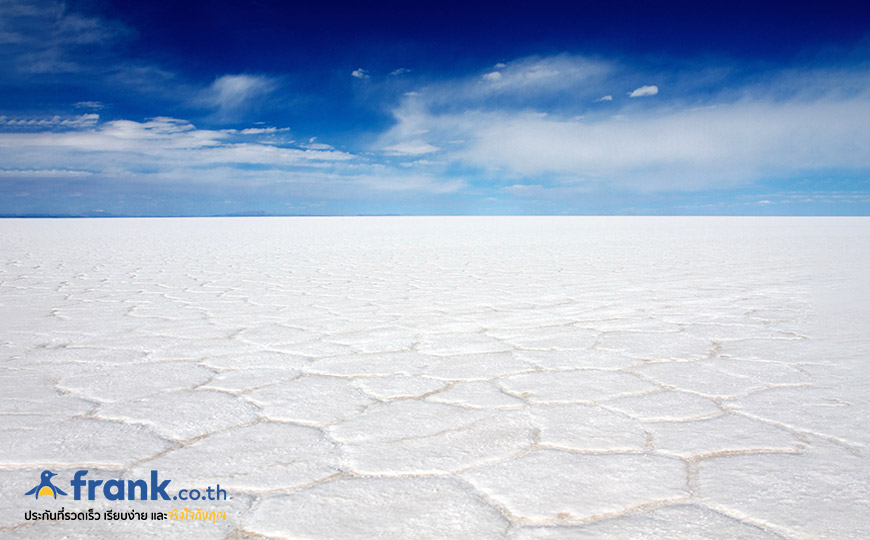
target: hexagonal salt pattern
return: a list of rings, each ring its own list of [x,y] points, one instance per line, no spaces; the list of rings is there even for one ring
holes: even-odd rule
[[[469,482],[495,503],[523,522],[538,524],[582,522],[623,512],[629,509],[649,504],[684,500],[688,498],[684,464],[679,460],[654,455],[613,453],[597,454],[583,454],[550,450],[538,450],[513,460],[477,468],[464,474]]]
[[[390,539],[421,538],[469,538],[492,539],[502,538],[510,523],[498,511],[484,501],[469,487],[456,479],[448,478],[419,477],[415,478],[349,478],[336,480],[286,495],[271,497],[255,508],[245,525],[246,530],[269,537],[349,539],[359,539],[362,530],[367,537]]]
[[[870,538],[866,517],[870,512],[868,321],[870,250],[870,221],[861,219],[572,218],[250,218],[171,220],[0,220],[0,538],[453,538],[482,539],[671,538]],[[158,473],[171,481],[169,492],[220,485],[228,500],[96,501],[24,497],[47,468],[66,489],[77,469],[88,469],[89,478],[136,480]],[[27,521],[24,512],[56,506],[70,510],[225,511],[226,521]]]

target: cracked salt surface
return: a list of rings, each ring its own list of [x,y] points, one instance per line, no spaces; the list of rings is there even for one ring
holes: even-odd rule
[[[0,233],[0,537],[161,538],[169,535],[210,538],[870,538],[870,428],[870,363],[870,286],[864,276],[870,261],[869,219],[586,218],[239,218],[235,219],[1,220]],[[220,484],[233,499],[194,505],[228,513],[225,522],[26,522],[24,511],[63,505],[67,510],[122,508],[110,501],[36,500],[24,496],[45,468],[56,472],[62,488],[83,467],[95,478],[141,478],[158,469],[175,489]],[[122,509],[165,510],[182,507],[176,502],[125,502]]]

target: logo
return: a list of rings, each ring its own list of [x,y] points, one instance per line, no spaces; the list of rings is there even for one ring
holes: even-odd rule
[[[173,497],[167,490],[171,480],[160,480],[158,470],[150,470],[150,478],[131,479],[125,480],[118,478],[108,480],[87,478],[88,470],[80,469],[75,472],[69,484],[72,492],[72,499],[76,501],[84,499],[92,501],[100,497],[109,501],[158,500],[169,500],[196,501],[201,500],[218,501],[227,499],[227,490],[221,488],[219,484],[215,487],[211,485],[201,489],[179,489]],[[51,478],[58,475],[49,470],[44,470],[41,474],[41,480],[39,484],[27,492],[24,496],[35,495],[36,500],[44,496],[50,496],[57,500],[57,495],[67,496],[67,493],[53,484]]]
[[[65,496],[68,494],[52,484],[51,478],[57,474],[45,469],[41,474],[41,479],[40,483],[25,494],[26,495],[30,495],[34,494],[36,499],[42,496],[51,496],[56,500],[58,494]]]
[[[228,499],[227,491],[218,486],[207,486],[201,489],[193,488],[180,489],[173,495],[166,491],[171,481],[167,479],[161,481],[157,470],[150,470],[150,477],[127,479],[115,478],[107,479],[85,478],[88,474],[87,468],[75,471],[72,479],[69,483],[73,501],[104,499],[110,501],[169,501],[219,501]],[[226,511],[210,511],[185,507],[181,510],[176,508],[169,511],[155,511],[149,512],[133,509],[124,512],[110,508],[100,512],[91,508],[86,511],[79,509],[67,510],[62,506],[59,510],[44,509],[40,511],[29,510],[25,511],[25,521],[62,521],[75,520],[82,521],[103,520],[107,521],[146,520],[158,521],[171,520],[211,521],[213,523],[226,520]],[[67,496],[67,493],[52,483],[52,478],[59,475],[49,470],[43,470],[40,476],[40,483],[25,493],[25,496],[34,495],[36,499],[45,496],[49,496],[56,500],[58,495]]]

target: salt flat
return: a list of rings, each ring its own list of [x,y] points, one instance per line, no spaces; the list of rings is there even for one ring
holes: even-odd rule
[[[304,218],[1,220],[0,228],[0,537],[61,537],[334,538],[870,538],[870,285],[870,218],[514,218]],[[144,478],[154,469],[176,489],[220,484],[232,498],[224,501],[86,501],[25,497],[45,468],[58,474],[56,485],[70,493],[69,481],[77,469],[88,469],[90,478]],[[167,510],[187,507],[226,512],[226,521],[26,521],[25,512],[61,507],[68,509]]]

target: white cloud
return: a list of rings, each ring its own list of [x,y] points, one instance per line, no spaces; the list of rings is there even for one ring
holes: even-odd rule
[[[439,148],[427,142],[423,137],[433,127],[430,122],[431,118],[427,113],[424,106],[419,102],[417,94],[407,96],[401,106],[392,112],[397,121],[396,125],[379,137],[373,146],[372,150],[385,152],[391,155],[421,155],[437,151]]]
[[[404,168],[425,167],[441,165],[444,165],[445,162],[441,161],[435,161],[424,159],[419,159],[412,161],[404,161],[398,164],[400,166]]]
[[[98,72],[105,69],[105,60],[112,55],[111,46],[117,42],[134,36],[136,32],[119,21],[77,13],[68,3],[56,0],[34,2],[12,1],[0,1],[0,45],[3,49],[0,53],[0,70],[5,74],[18,73],[47,73]]]
[[[716,189],[834,170],[864,175],[870,168],[870,128],[863,119],[870,117],[870,76],[856,70],[771,73],[723,93],[708,90],[687,94],[679,83],[692,77],[668,77],[599,60],[563,55],[519,59],[456,79],[430,84],[403,94],[393,108],[394,126],[372,137],[364,155],[344,152],[306,135],[300,144],[276,134],[287,129],[261,125],[239,130],[205,130],[177,118],[156,118],[143,122],[120,120],[101,123],[98,114],[17,118],[0,116],[0,161],[4,178],[74,177],[81,170],[110,181],[229,183],[290,183],[309,194],[332,198],[347,192],[450,193],[466,189],[466,182],[439,175],[448,170],[475,170],[475,189],[489,182],[506,193],[537,198],[571,196],[588,189],[647,191]],[[216,80],[200,97],[219,114],[242,111],[277,87],[276,80],[250,75],[227,75]],[[614,100],[608,92],[617,87],[632,88],[649,79],[679,91],[655,100],[618,100],[605,107],[594,102]],[[641,86],[629,94],[651,95],[655,86]],[[693,96],[692,101],[680,102],[679,95]],[[755,196],[754,200],[778,200],[768,196]],[[500,77],[484,78],[487,73],[499,73]]]
[[[57,178],[61,177],[72,178],[78,178],[91,176],[95,175],[92,171],[82,170],[56,169],[0,169],[0,176],[20,178]]]
[[[653,85],[644,85],[627,94],[632,98],[651,96],[658,94],[659,90],[657,86]]]
[[[411,70],[403,67],[404,68],[399,68],[389,73],[390,76],[397,76],[409,73],[411,72]]]
[[[76,45],[96,43],[110,43],[126,36],[131,36],[134,32],[119,22],[95,17],[84,16],[79,14],[67,12],[55,23],[54,28],[55,35],[59,42],[68,45]]]
[[[242,129],[239,133],[246,135],[271,134],[273,133],[289,131],[290,128],[286,127],[282,128],[272,127],[266,127],[262,128],[248,128]]]
[[[388,146],[383,148],[387,153],[395,155],[412,155],[410,156],[421,155],[435,152],[440,149],[420,139],[415,140],[405,141]]]
[[[476,90],[490,93],[547,93],[556,92],[581,85],[604,75],[611,69],[610,64],[582,57],[567,55],[558,55],[550,57],[528,57],[505,63],[498,64],[495,69],[482,75],[484,88]]]
[[[641,190],[694,189],[737,185],[768,177],[829,168],[870,168],[870,128],[863,119],[870,117],[870,100],[863,98],[837,102],[740,102],[711,109],[671,110],[637,116],[591,120],[569,120],[528,115],[503,116],[480,113],[467,128],[472,132],[473,143],[456,156],[471,164],[516,176],[556,175],[565,181],[616,184]],[[457,127],[466,119],[454,121]]]
[[[263,76],[240,74],[236,75],[226,75],[219,77],[200,95],[199,102],[216,109],[219,117],[225,118],[230,117],[247,108],[256,100],[261,99],[276,89],[277,84],[273,79]]]
[[[193,100],[196,105],[213,108],[219,105],[214,92],[208,92],[209,88],[195,87],[181,82],[174,73],[154,65],[150,65],[137,62],[125,62],[113,67],[112,72],[106,76],[106,84],[124,88],[129,91],[152,96],[157,95],[176,100],[181,96],[193,96]]]
[[[551,103],[565,103],[573,105],[572,97],[587,103],[601,95],[601,81],[617,69],[615,64],[601,60],[565,54],[548,57],[526,57],[498,64],[488,69],[466,77],[444,80],[413,89],[403,95],[404,99],[397,109],[403,107],[412,100],[427,106],[456,111],[469,110],[499,106],[530,108],[538,101]]]
[[[372,175],[359,177],[354,180],[373,189],[381,191],[408,192],[423,192],[435,194],[446,194],[458,192],[467,185],[465,181],[460,179],[439,179],[433,176],[421,175]]]
[[[118,120],[61,131],[0,132],[0,178],[25,180],[90,178],[110,183],[171,184],[183,187],[193,185],[220,185],[228,188],[254,189],[264,185],[281,185],[281,189],[305,199],[323,200],[347,198],[370,199],[373,192],[390,192],[402,197],[415,197],[424,194],[451,194],[463,189],[467,184],[461,179],[440,179],[436,172],[423,174],[397,166],[389,167],[334,148],[312,137],[304,144],[289,146],[269,143],[278,128],[261,127],[238,130],[203,130],[184,120],[159,116],[145,122]]]
[[[370,77],[368,72],[362,68],[359,68],[351,72],[351,76],[358,79],[367,79]]]
[[[21,128],[31,128],[35,127],[40,128],[52,127],[73,128],[92,126],[96,125],[99,119],[99,115],[95,113],[90,113],[72,117],[55,115],[50,117],[32,118],[10,118],[6,116],[0,116],[0,125]]]
[[[838,191],[788,191],[775,193],[771,193],[760,195],[768,198],[757,200],[748,200],[742,205],[753,206],[785,205],[804,204],[834,204],[838,205],[847,204],[865,204],[870,203],[870,192],[866,191]]]
[[[82,101],[74,104],[74,108],[97,109],[101,109],[105,107],[103,103],[99,101]]]
[[[800,92],[783,92],[800,75],[792,72],[766,75],[763,85],[746,86],[720,95],[705,93],[705,98],[682,106],[676,100],[623,104],[623,108],[588,108],[604,87],[612,86],[619,78],[637,77],[637,73],[614,73],[604,78],[575,78],[571,88],[550,71],[565,72],[566,58],[511,61],[500,72],[505,76],[499,81],[482,81],[480,75],[418,89],[417,95],[405,95],[394,109],[395,124],[379,136],[373,148],[393,154],[412,154],[438,150],[439,162],[472,168],[499,184],[506,181],[520,185],[545,182],[551,189],[560,186],[593,186],[643,191],[715,189],[833,169],[862,173],[870,168],[870,127],[864,119],[870,117],[870,94],[867,76],[859,71],[807,74]],[[517,92],[509,99],[491,100],[492,86],[504,83],[510,71],[512,82],[504,91]],[[536,98],[542,92],[560,88],[573,93],[559,94],[560,100]],[[653,86],[641,86],[635,93],[651,95]],[[591,89],[574,92],[587,83]]]
[[[217,166],[221,164],[314,167],[317,163],[338,162],[353,159],[351,154],[334,150],[327,151],[275,145],[260,141],[233,142],[237,134],[232,132],[199,129],[187,121],[164,117],[160,117],[144,122],[118,120],[105,123],[95,128],[56,132],[0,133],[0,159],[7,167],[24,170],[77,169],[95,170],[104,172],[111,169],[136,173],[141,170],[189,170],[192,176],[203,176],[202,169]]]
[[[316,142],[317,138],[315,135],[314,137],[310,137],[307,143],[300,146],[307,149],[316,150],[331,150],[335,148],[328,144]]]
[[[514,185],[507,186],[503,188],[503,191],[511,192],[516,193],[522,193],[522,194],[541,191],[545,187],[540,184],[512,184]]]

